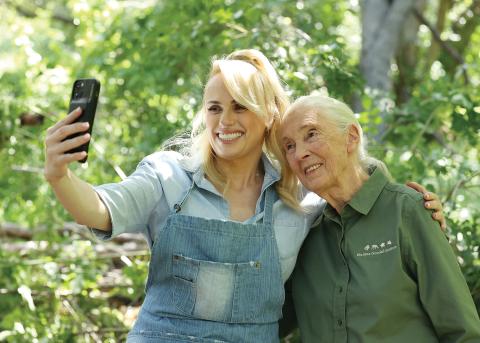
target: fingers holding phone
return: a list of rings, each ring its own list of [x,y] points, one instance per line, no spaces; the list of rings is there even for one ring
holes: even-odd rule
[[[61,178],[66,175],[68,164],[76,161],[80,161],[86,158],[88,152],[84,151],[70,152],[72,149],[76,149],[89,142],[91,136],[88,132],[89,122],[74,122],[83,113],[80,107],[73,111],[65,118],[48,129],[45,141],[45,154],[46,158],[44,174],[48,181],[54,181]],[[70,136],[75,136],[70,138]]]
[[[70,124],[74,122],[79,118],[82,113],[82,111],[81,107],[78,107],[69,112],[68,115],[64,118],[51,127],[47,129],[47,134],[49,130],[50,131],[56,131],[59,127],[64,126],[68,124]]]
[[[87,122],[81,122],[71,121],[71,118],[76,119],[82,112],[82,108],[77,108],[67,116],[66,120],[62,123],[60,122],[56,124],[59,125],[51,130],[51,138],[53,142],[58,143],[54,148],[54,152],[56,152],[67,155],[74,155],[73,150],[86,143],[90,140],[90,135],[89,130],[90,124]],[[81,153],[85,151],[77,151]],[[86,150],[84,154],[80,155],[86,155]]]
[[[87,161],[89,145],[100,89],[100,82],[95,79],[79,79],[74,82],[72,89],[68,115],[47,130],[47,135],[45,141],[45,146],[46,162],[44,171],[46,179],[50,182],[60,179],[67,174],[69,163],[76,161],[83,163]]]

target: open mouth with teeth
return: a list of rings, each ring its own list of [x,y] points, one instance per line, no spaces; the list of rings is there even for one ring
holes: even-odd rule
[[[219,132],[221,133],[217,133],[217,137],[222,141],[226,142],[230,142],[235,140],[244,135],[244,133],[242,132],[235,132],[225,133]]]
[[[305,168],[304,171],[305,175],[311,174],[312,173],[316,170],[323,166],[323,163],[318,163],[311,165]]]

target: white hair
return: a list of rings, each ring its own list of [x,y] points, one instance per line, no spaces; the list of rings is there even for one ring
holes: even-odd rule
[[[367,172],[373,167],[376,167],[383,171],[384,174],[391,178],[391,176],[385,164],[381,161],[368,155],[367,148],[367,142],[364,136],[362,128],[354,112],[344,103],[331,97],[320,95],[311,95],[298,98],[288,109],[284,115],[284,119],[291,113],[299,111],[304,111],[312,112],[320,116],[322,120],[326,120],[330,123],[342,133],[347,134],[348,130],[351,125],[355,126],[358,130],[360,143],[357,149],[357,154],[358,160],[362,168]]]

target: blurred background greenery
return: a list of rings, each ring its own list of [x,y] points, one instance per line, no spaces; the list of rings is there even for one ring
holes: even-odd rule
[[[72,166],[78,176],[94,184],[118,181],[133,170],[142,157],[159,149],[165,138],[188,129],[193,115],[198,109],[211,58],[242,48],[259,48],[270,58],[293,97],[314,92],[326,93],[344,100],[356,110],[370,140],[370,152],[386,162],[397,181],[415,180],[441,195],[449,225],[448,232],[478,309],[480,305],[479,225],[480,221],[480,170],[478,157],[480,129],[480,1],[476,0],[389,0],[372,2],[368,0],[187,0],[183,1],[123,0],[0,0],[0,45],[0,342],[115,342],[124,340],[143,298],[143,287],[148,265],[148,251],[139,237],[128,237],[106,244],[94,243],[86,230],[76,225],[58,204],[43,177],[43,141],[46,128],[66,115],[71,86],[76,77],[95,77],[102,82],[101,98],[93,133],[94,140],[88,164]],[[295,343],[299,337],[293,336],[286,340]]]

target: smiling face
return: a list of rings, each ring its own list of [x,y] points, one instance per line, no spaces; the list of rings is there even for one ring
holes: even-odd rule
[[[223,160],[232,161],[258,160],[262,152],[263,145],[266,126],[264,120],[248,109],[235,101],[228,91],[223,81],[221,74],[216,74],[209,81],[206,86],[204,96],[204,104],[205,122],[210,144],[219,161]]]
[[[288,164],[304,186],[309,190],[319,194],[324,194],[328,192],[339,185],[341,179],[349,165],[346,136],[334,125],[326,120],[321,114],[318,114],[311,110],[302,110],[302,108],[298,108],[293,112],[289,113],[282,123],[282,127],[281,134],[283,146]]]

